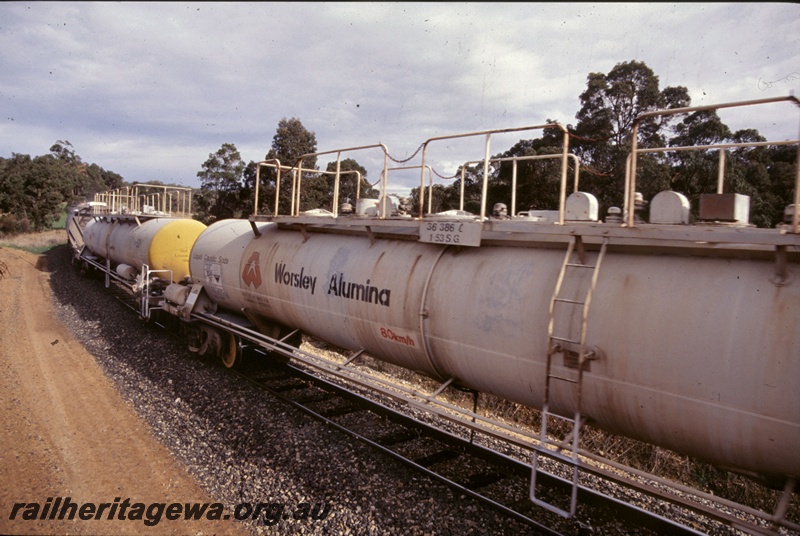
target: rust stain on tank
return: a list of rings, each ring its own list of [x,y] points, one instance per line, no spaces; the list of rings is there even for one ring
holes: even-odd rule
[[[411,288],[411,283],[414,277],[415,272],[419,263],[422,258],[422,254],[418,254],[415,258],[407,277],[405,283],[403,306],[403,310],[408,310],[409,306],[416,308],[420,307],[417,302],[418,298],[411,292],[406,291]],[[409,304],[409,300],[413,299],[416,303]]]
[[[634,286],[636,282],[636,278],[631,274],[629,273],[625,275],[622,284],[622,289],[624,292],[628,292],[632,291]]]

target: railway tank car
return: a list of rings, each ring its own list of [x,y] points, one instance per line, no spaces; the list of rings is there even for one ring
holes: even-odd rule
[[[127,266],[160,265],[143,252],[157,249],[159,231],[181,236],[180,257],[187,269],[170,266],[174,276],[157,305],[186,322],[194,336],[189,346],[196,351],[220,355],[227,367],[237,364],[240,335],[268,345],[298,331],[332,344],[480,392],[488,393],[543,411],[542,442],[546,447],[548,418],[564,420],[573,427],[572,463],[577,466],[577,438],[583,423],[673,450],[738,472],[761,478],[791,493],[800,474],[800,458],[794,450],[800,438],[800,223],[795,205],[787,209],[787,221],[777,229],[757,229],[748,224],[746,198],[720,191],[701,199],[701,221],[690,223],[688,200],[677,192],[663,192],[651,201],[650,223],[636,221],[636,156],[639,150],[634,143],[621,218],[598,219],[593,195],[577,190],[566,197],[567,136],[565,128],[561,204],[555,215],[501,219],[445,214],[412,218],[387,215],[383,202],[376,217],[336,214],[323,216],[300,214],[219,221],[205,228],[181,219],[152,224],[152,231],[126,223],[96,221],[85,229],[86,249],[93,255]],[[568,437],[559,448],[570,450]]]
[[[125,281],[147,278],[141,274],[145,269],[159,274],[158,279],[168,282],[181,281],[189,276],[188,258],[192,245],[206,225],[189,218],[172,216],[166,209],[173,208],[181,214],[191,213],[191,188],[169,187],[161,185],[136,184],[133,188],[127,187],[97,195],[95,200],[80,205],[71,210],[67,222],[67,239],[74,253],[74,260],[83,267],[93,266]],[[159,209],[146,203],[159,198]]]
[[[586,321],[585,343],[595,354],[583,372],[581,412],[598,427],[692,455],[740,471],[770,475],[800,475],[800,459],[792,447],[800,437],[800,335],[800,284],[795,280],[779,286],[774,283],[774,260],[768,255],[753,259],[753,251],[709,251],[676,248],[666,257],[653,238],[636,245],[607,247]],[[246,222],[220,222],[200,234],[191,252],[192,282],[203,284],[213,302],[232,311],[242,310],[258,326],[277,321],[349,350],[360,350],[443,381],[453,377],[464,386],[537,408],[543,408],[551,298],[565,259],[562,248],[488,246],[463,249],[387,238],[373,244],[365,237],[282,231],[276,223],[262,225],[256,238]],[[582,271],[562,283],[563,309],[554,318],[559,338],[575,342],[562,342],[563,357],[551,371],[565,377],[576,374],[582,310],[571,303],[581,301],[593,270],[576,268]],[[552,385],[549,410],[564,416],[575,413],[575,385],[567,381]],[[216,235],[237,227],[241,239],[230,249],[220,248]],[[583,237],[588,249],[592,236]],[[561,236],[565,248],[570,238]]]
[[[189,219],[178,219],[157,217],[140,222],[134,217],[106,217],[93,220],[86,225],[83,237],[84,242],[89,251],[114,264],[118,274],[129,279],[138,274],[141,266],[148,266],[150,270],[171,272],[169,281],[180,281],[189,276],[189,255],[191,247],[206,226],[200,222]]]

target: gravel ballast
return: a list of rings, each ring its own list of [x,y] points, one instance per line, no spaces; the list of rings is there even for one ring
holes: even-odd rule
[[[530,534],[532,529],[413,470],[306,415],[219,366],[192,356],[185,347],[158,327],[147,325],[109,294],[100,280],[82,277],[71,266],[68,246],[60,246],[47,253],[56,315],[96,359],[124,397],[149,424],[155,437],[185,466],[207,492],[225,507],[225,512],[232,517],[245,517],[263,503],[258,519],[242,520],[242,528],[257,534]]]

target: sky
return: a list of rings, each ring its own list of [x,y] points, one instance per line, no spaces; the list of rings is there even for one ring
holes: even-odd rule
[[[127,181],[159,181],[197,187],[203,163],[226,142],[234,144],[245,162],[264,160],[281,118],[296,118],[315,135],[319,152],[384,144],[393,160],[405,160],[427,139],[444,135],[543,125],[548,119],[574,125],[589,73],[608,73],[615,65],[633,60],[645,63],[659,78],[661,88],[685,85],[695,106],[800,94],[800,5],[791,3],[258,3],[18,2],[0,2],[0,157],[46,155],[56,141],[69,141],[82,160],[120,174]],[[800,110],[788,103],[757,106],[758,111],[724,110],[719,114],[732,130],[755,128],[769,140],[798,139]],[[431,144],[425,160],[444,176],[452,175],[463,162],[483,158],[486,138],[476,136]],[[383,151],[375,147],[343,153],[368,168],[368,181],[376,182],[383,164]],[[390,172],[389,192],[402,193],[421,182],[420,171],[397,170]],[[517,140],[541,135],[515,132],[491,137],[491,154],[508,150]],[[415,159],[392,167],[420,165],[419,153]],[[337,158],[320,156],[319,167]]]

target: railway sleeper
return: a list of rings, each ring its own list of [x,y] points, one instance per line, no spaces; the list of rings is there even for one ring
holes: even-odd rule
[[[442,463],[449,462],[462,456],[462,454],[452,449],[445,449],[413,460],[415,463],[424,467],[428,467]]]
[[[375,442],[386,447],[392,446],[416,439],[419,437],[419,433],[409,429],[401,429],[381,436],[375,439]]]
[[[295,401],[301,404],[306,404],[308,405],[328,401],[336,397],[334,394],[328,393],[313,393],[295,398]]]
[[[326,418],[330,418],[339,417],[362,411],[364,409],[353,405],[348,404],[341,406],[332,408],[321,411],[320,414]]]
[[[484,472],[471,475],[469,477],[462,485],[466,488],[472,490],[477,490],[483,488],[507,478],[507,476],[498,472],[491,471],[489,472]]]

